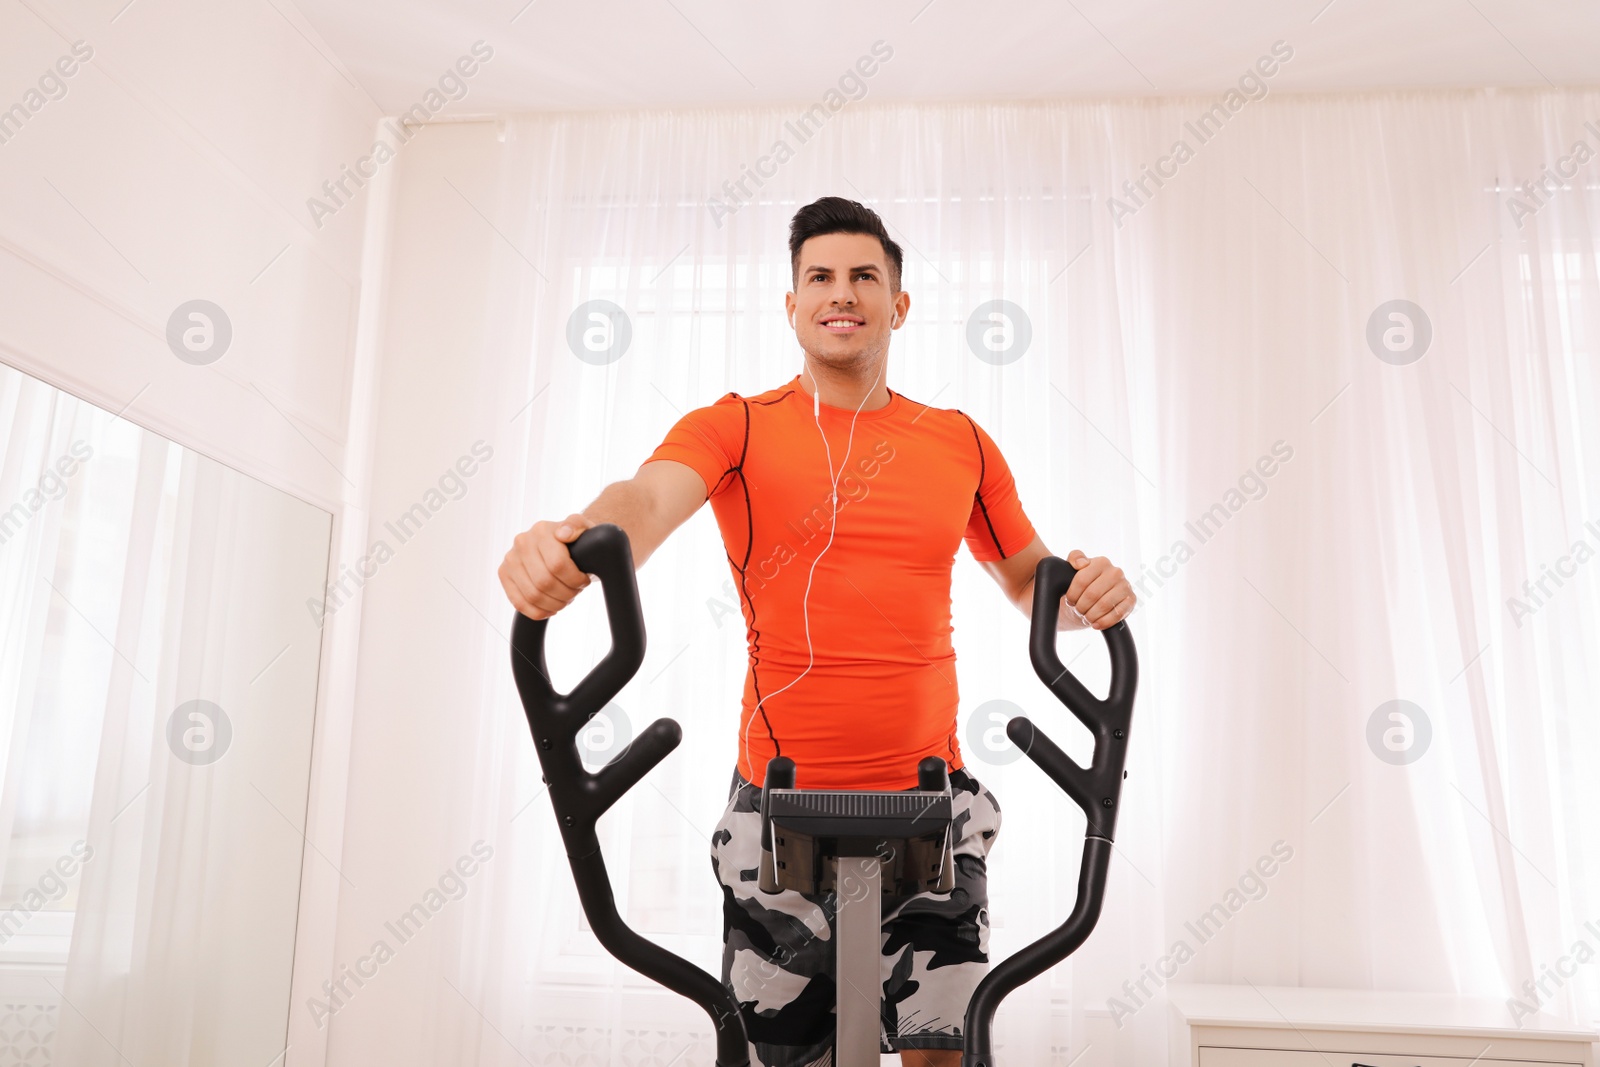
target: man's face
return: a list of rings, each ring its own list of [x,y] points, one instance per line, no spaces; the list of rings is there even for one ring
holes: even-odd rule
[[[891,293],[888,260],[881,243],[874,236],[836,232],[808,239],[800,248],[797,290],[786,296],[786,310],[792,314],[797,337],[804,351],[828,366],[847,368],[875,360],[887,347],[890,330],[902,326],[911,300],[907,292]]]

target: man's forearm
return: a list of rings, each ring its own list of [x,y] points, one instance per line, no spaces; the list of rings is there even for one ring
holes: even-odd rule
[[[629,538],[635,568],[641,567],[659,545],[652,499],[648,492],[630,479],[613,483],[605,487],[596,499],[580,513],[593,524],[612,523],[622,528]]]

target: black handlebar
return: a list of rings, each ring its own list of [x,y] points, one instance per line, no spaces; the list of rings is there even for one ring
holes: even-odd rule
[[[598,939],[620,962],[703,1007],[716,1029],[717,1067],[748,1067],[748,1043],[737,1002],[721,982],[697,966],[635,933],[618,913],[596,833],[596,820],[675,748],[682,738],[680,725],[668,717],[655,720],[619,755],[594,773],[583,767],[576,738],[587,722],[609,702],[634,675],[643,661],[646,640],[631,551],[625,531],[606,523],[585,531],[567,548],[577,567],[601,579],[613,644],[604,658],[568,694],[558,694],[550,681],[543,652],[547,622],[516,614],[511,637],[513,674],[522,699],[583,908]]]
[[[690,962],[649,941],[628,927],[617,911],[596,833],[596,820],[679,744],[682,730],[673,719],[658,718],[619,755],[594,773],[582,766],[576,736],[637,672],[645,653],[645,632],[628,537],[620,528],[606,523],[583,532],[568,548],[577,567],[602,581],[611,636],[609,653],[567,695],[555,692],[543,658],[546,621],[515,616],[511,640],[513,669],[584,911],[597,938],[619,961],[703,1007],[716,1030],[717,1067],[748,1067],[748,1043],[737,1001],[721,982]],[[1065,560],[1052,556],[1041,560],[1036,570],[1030,648],[1033,667],[1043,683],[1096,736],[1091,766],[1082,768],[1024,716],[1008,722],[1007,735],[1086,812],[1087,824],[1075,908],[1064,925],[998,964],[976,988],[965,1016],[963,1067],[994,1067],[991,1025],[1001,1001],[1013,990],[1065,959],[1082,944],[1098,921],[1104,897],[1137,680],[1137,657],[1126,621],[1102,631],[1110,651],[1112,676],[1106,699],[1095,698],[1061,663],[1055,647],[1059,605],[1076,572]]]
[[[1039,561],[1035,576],[1029,656],[1040,681],[1096,736],[1091,766],[1082,768],[1027,718],[1019,715],[1007,724],[1007,735],[1084,810],[1087,822],[1075,908],[1064,924],[995,966],[974,991],[965,1019],[963,1067],[993,1067],[992,1031],[993,1017],[1005,996],[1068,957],[1085,941],[1097,923],[1103,903],[1137,681],[1137,655],[1125,620],[1102,631],[1110,653],[1112,676],[1107,697],[1102,701],[1087,690],[1061,662],[1055,648],[1060,604],[1077,571],[1070,563],[1052,555]]]
[[[1061,663],[1056,646],[1059,605],[1076,572],[1071,564],[1055,556],[1041,560],[1036,573],[1029,654],[1037,675],[1058,699],[1096,736],[1094,753],[1090,768],[1081,768],[1025,717],[1017,717],[1008,724],[1007,735],[1084,810],[1089,823],[1087,834],[1112,841],[1138,673],[1135,648],[1127,625],[1123,621],[1103,631],[1110,655],[1112,674],[1108,695],[1103,701],[1093,696]]]

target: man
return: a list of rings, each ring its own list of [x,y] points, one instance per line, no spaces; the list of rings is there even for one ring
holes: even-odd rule
[[[934,754],[947,760],[955,799],[956,883],[953,891],[885,901],[882,948],[884,1051],[900,1051],[904,1065],[959,1067],[966,1005],[988,965],[986,856],[1001,825],[993,795],[964,768],[957,736],[957,694],[951,633],[951,569],[961,540],[1019,610],[1030,615],[1036,564],[1049,553],[1023,511],[1007,464],[991,438],[960,410],[932,408],[895,393],[884,382],[890,334],[905,323],[911,296],[900,288],[902,253],[875,212],[853,201],[828,196],[798,211],[789,240],[794,288],[784,302],[806,360],[792,381],[756,396],[728,395],[681,418],[632,479],[608,486],[584,512],[519,533],[498,574],[511,602],[531,618],[549,618],[589,582],[565,549],[589,525],[612,522],[626,530],[638,566],[703,503],[712,502],[747,625],[749,655],[737,762],[727,807],[713,837],[712,865],[724,890],[724,979],[740,1002],[756,1060],[770,1067],[828,1064],[834,1032],[832,900],[759,889],[760,791],[767,761],[780,753],[795,759],[800,788],[912,789],[919,759]],[[1120,568],[1075,550],[1067,558],[1078,570],[1063,600],[1060,628],[1106,628],[1128,616],[1136,599]]]

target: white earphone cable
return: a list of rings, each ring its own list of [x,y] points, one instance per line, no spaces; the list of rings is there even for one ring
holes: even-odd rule
[[[844,472],[853,442],[854,431],[859,414],[881,380],[887,360],[885,356],[872,386],[863,397],[852,417],[845,453],[837,472],[833,469],[830,444],[820,424],[820,391],[813,373],[813,415],[825,448],[825,455],[830,477],[832,510],[828,541],[814,559],[808,575],[802,606],[808,653],[808,666],[793,680],[771,693],[761,697],[746,723],[743,741],[744,752],[749,753],[748,739],[750,727],[766,701],[791,687],[804,677],[814,664],[814,649],[809,627],[809,594],[817,564],[833,543],[838,511],[838,481]],[[751,771],[754,776],[755,770],[752,759]]]

